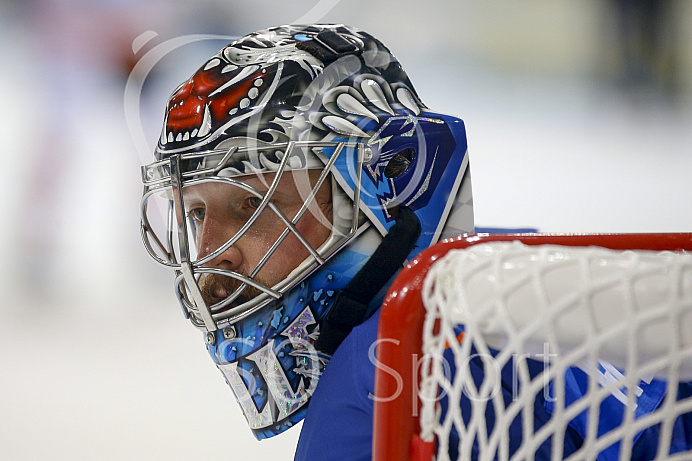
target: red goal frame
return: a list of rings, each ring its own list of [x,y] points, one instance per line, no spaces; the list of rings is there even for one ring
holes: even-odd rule
[[[420,410],[420,403],[414,393],[419,381],[416,364],[422,355],[422,332],[425,313],[421,296],[422,283],[431,265],[452,249],[461,249],[482,243],[505,241],[520,241],[527,245],[595,246],[617,250],[692,251],[692,233],[651,233],[647,234],[478,234],[462,236],[441,242],[423,251],[405,267],[393,283],[385,298],[380,315],[378,338],[373,430],[373,460],[384,461],[419,459],[431,459],[435,449],[434,444],[426,444],[417,437],[420,430],[415,404]]]

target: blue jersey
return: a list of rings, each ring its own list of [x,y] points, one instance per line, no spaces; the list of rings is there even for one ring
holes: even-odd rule
[[[353,329],[336,351],[322,376],[311,399],[303,425],[294,460],[336,459],[343,461],[371,460],[373,420],[373,404],[375,365],[368,355],[370,347],[376,340],[379,316],[379,310],[375,315],[361,325]]]
[[[373,405],[375,364],[373,346],[376,340],[379,316],[375,314],[372,318],[354,329],[338,349],[321,378],[309,406],[296,451],[295,460],[336,459],[347,461],[370,460],[372,451]],[[613,394],[600,404],[598,435],[604,434],[621,423],[624,413],[626,399]],[[660,405],[666,393],[666,382],[652,380],[647,383],[641,382],[635,417],[652,411]],[[657,450],[660,427],[655,425],[637,434],[633,441],[632,459],[641,460],[654,459]],[[586,435],[588,411],[584,411],[571,420],[565,432],[563,454],[567,456],[580,448]],[[674,424],[671,453],[692,449],[692,412],[679,417]],[[565,402],[569,403],[581,397],[587,390],[588,376],[578,368],[568,369],[565,378]],[[538,429],[550,420],[553,406],[550,400],[545,398],[555,391],[551,382],[547,393],[539,392],[534,403],[534,431]],[[502,371],[502,393],[506,405],[512,402],[515,382],[511,374],[514,368],[510,362]],[[521,446],[523,429],[520,414],[509,427],[510,455]],[[618,459],[620,446],[616,444],[603,450],[596,459],[603,461]],[[535,459],[551,460],[551,439],[547,439],[536,451]],[[483,378],[483,363],[471,361],[468,368],[477,383]],[[692,397],[692,384],[681,382],[678,392],[678,399]],[[543,371],[543,362],[528,360],[529,374],[536,375]],[[458,437],[454,431],[450,435],[450,457],[455,460]],[[461,403],[461,415],[470,415],[471,402],[463,394]],[[495,417],[489,405],[485,417],[489,432],[493,426]],[[614,372],[605,363],[601,372],[605,375]],[[447,402],[443,398],[441,404],[444,418]]]

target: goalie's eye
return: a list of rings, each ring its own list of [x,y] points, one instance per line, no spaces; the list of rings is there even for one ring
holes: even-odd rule
[[[189,218],[198,223],[202,223],[204,220],[206,212],[204,208],[198,207],[199,208],[194,208],[189,210],[187,214]]]
[[[257,209],[260,205],[262,201],[262,199],[258,197],[253,196],[246,199],[246,203],[249,208],[252,208]]]

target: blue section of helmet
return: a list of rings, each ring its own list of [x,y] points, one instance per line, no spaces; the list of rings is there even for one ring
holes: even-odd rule
[[[283,432],[289,429],[304,419],[307,411],[307,405],[296,412],[285,418],[278,421],[266,428],[252,430],[254,436],[259,440],[270,438]]]
[[[417,243],[418,251],[435,242],[438,226],[456,195],[464,172],[462,168],[467,147],[464,121],[454,117],[427,112],[418,117],[408,116],[395,116],[386,121],[367,144],[374,150],[373,158],[363,167],[360,198],[363,207],[367,208],[381,229],[388,231],[395,222],[389,211],[396,206],[406,206],[415,212],[422,225],[422,233]],[[355,190],[358,175],[355,168],[357,151],[352,147],[342,152],[334,165],[351,189]],[[408,149],[414,153],[407,169],[395,177],[387,178],[384,173],[387,164],[399,153]],[[328,157],[332,155],[333,149],[322,150]],[[347,141],[346,137],[337,140]]]
[[[462,168],[467,150],[467,144],[465,128],[463,121],[454,117],[443,115],[438,115],[445,123],[449,131],[442,130],[432,135],[439,138],[435,146],[438,150],[430,165],[432,171],[426,177],[421,185],[427,187],[427,190],[408,206],[417,214],[422,226],[422,233],[418,240],[416,253],[436,242],[439,224],[446,221],[451,203],[456,197],[464,172]]]
[[[298,394],[304,389],[314,389],[329,358],[305,347],[304,341],[312,344],[317,337],[317,323],[322,320],[331,307],[335,296],[345,286],[364,264],[368,256],[353,250],[345,249],[328,262],[324,267],[307,278],[282,298],[234,323],[236,337],[228,339],[223,336],[223,331],[217,331],[215,344],[207,344],[209,355],[218,364],[238,363],[237,370],[258,412],[262,412],[267,404],[276,406],[267,383],[268,378],[252,358],[262,347],[270,347],[290,388],[286,392]],[[261,428],[251,429],[258,439],[270,437],[286,430],[303,418],[307,406],[301,400],[289,414],[282,414],[279,410],[273,415],[271,424]],[[316,323],[306,325],[303,331],[289,331],[302,314],[314,319]]]
[[[233,324],[237,335],[229,340],[223,337],[222,331],[218,331],[216,344],[207,346],[209,352],[216,363],[230,363],[251,354],[270,339],[278,337],[296,318],[308,306],[319,322],[331,306],[334,295],[346,285],[362,266],[369,256],[345,248],[333,258],[328,261],[324,267],[310,276],[283,298],[276,301]]]
[[[258,408],[261,412],[267,402],[268,390],[266,382],[262,375],[253,372],[254,364],[246,360],[239,360],[237,369],[251,396],[257,408]]]

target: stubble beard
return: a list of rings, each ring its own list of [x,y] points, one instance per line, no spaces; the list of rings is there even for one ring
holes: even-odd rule
[[[208,307],[218,303],[234,293],[238,289],[244,285],[242,281],[232,277],[213,274],[204,274],[199,282],[199,286],[203,299]],[[250,285],[246,285],[241,293],[226,308],[237,306],[246,302],[262,294],[264,292]],[[266,285],[263,281],[254,276],[254,280],[264,285]]]

